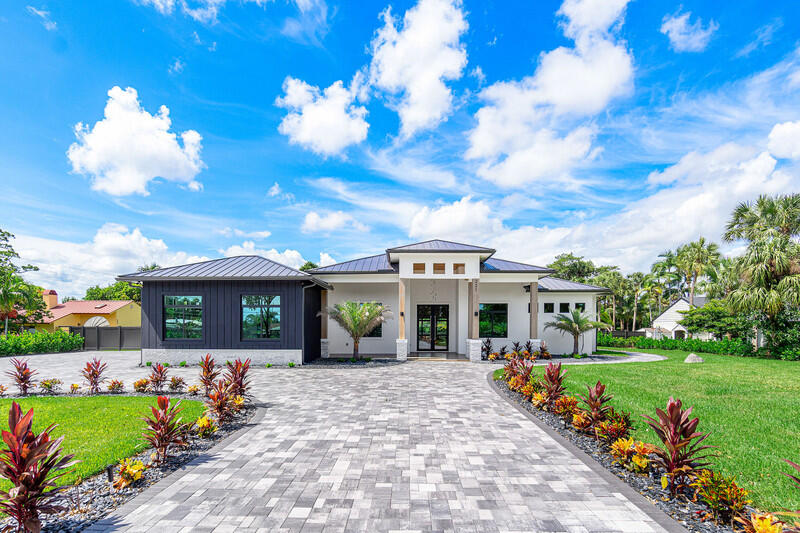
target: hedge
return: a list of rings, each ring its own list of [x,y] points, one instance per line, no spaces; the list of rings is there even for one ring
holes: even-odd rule
[[[598,346],[621,347],[626,347],[648,349],[677,350],[718,354],[746,356],[754,355],[752,344],[741,339],[710,341],[695,339],[672,339],[668,338],[656,339],[644,337],[613,337],[609,334],[600,332],[597,340]]]
[[[7,336],[0,335],[0,355],[4,356],[21,355],[39,353],[48,353],[73,351],[82,348],[83,344],[83,338],[79,335],[66,332],[66,331],[59,330],[53,333],[45,332],[27,332],[19,334],[10,334]]]

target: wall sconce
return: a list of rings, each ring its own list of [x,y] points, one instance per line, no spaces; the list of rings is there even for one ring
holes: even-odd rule
[[[400,316],[403,317],[404,317],[404,312],[402,311],[400,311]]]
[[[474,311],[474,316],[477,316],[475,317],[479,316],[479,312],[478,311]]]

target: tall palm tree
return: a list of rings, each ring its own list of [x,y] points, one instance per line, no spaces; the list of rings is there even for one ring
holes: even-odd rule
[[[643,286],[642,288],[644,293],[648,298],[648,312],[649,320],[651,324],[653,319],[652,314],[652,303],[654,299],[658,302],[659,314],[661,309],[661,298],[664,291],[664,288],[657,276],[653,274],[645,275]]]
[[[639,303],[639,300],[644,282],[645,276],[642,272],[635,272],[628,275],[627,278],[630,284],[631,292],[633,299],[633,304],[632,331],[636,330],[637,315]]]
[[[734,210],[726,228],[723,239],[729,242],[739,239],[755,240],[758,236],[766,232],[789,236],[795,236],[800,234],[800,194],[771,196],[761,195],[754,203],[748,202],[740,203]]]
[[[15,315],[17,308],[21,306],[27,301],[29,297],[27,284],[19,277],[8,271],[0,275],[0,314],[4,319],[4,335],[8,335],[8,320]]]
[[[699,278],[710,268],[720,260],[720,254],[718,244],[711,242],[707,242],[704,237],[700,237],[697,241],[690,242],[680,247],[677,254],[677,264],[684,275],[689,286],[689,301],[690,305],[694,306],[694,298]]]
[[[380,304],[373,302],[362,303],[358,302],[347,301],[327,308],[327,315],[344,329],[353,340],[353,357],[357,359],[359,355],[359,346],[360,340],[389,318],[391,314],[387,308]]]
[[[554,320],[545,324],[545,329],[549,328],[558,330],[565,334],[571,334],[574,340],[573,349],[573,355],[579,353],[579,340],[582,333],[598,328],[606,328],[610,325],[602,322],[590,320],[587,315],[582,314],[580,310],[576,309],[569,314],[557,314]]]
[[[725,299],[737,288],[742,284],[742,264],[740,258],[722,258],[716,265],[707,272],[708,279],[704,286],[705,292],[709,297],[717,299]]]

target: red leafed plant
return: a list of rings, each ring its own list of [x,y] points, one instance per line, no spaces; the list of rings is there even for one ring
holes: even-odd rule
[[[215,381],[220,374],[220,370],[215,365],[214,359],[208,353],[206,356],[200,360],[201,371],[200,380],[204,388],[206,397],[210,393]]]
[[[161,392],[164,385],[167,381],[168,375],[168,370],[163,364],[159,363],[152,366],[151,373],[149,381],[154,392]]]
[[[599,423],[606,419],[611,406],[607,405],[614,396],[605,394],[605,386],[599,381],[593,386],[587,386],[587,396],[579,395],[580,398],[586,406],[585,413],[590,421],[590,426],[594,431],[596,440],[598,438],[597,430]]]
[[[562,371],[560,362],[556,364],[549,362],[545,370],[543,378],[548,411],[552,411],[554,403],[562,396],[566,389],[563,384],[564,379],[566,375],[566,371]]]
[[[11,361],[14,369],[5,373],[13,379],[19,391],[21,396],[26,396],[31,388],[35,386],[36,380],[32,377],[38,372],[29,367],[26,361],[15,358]]]
[[[156,450],[156,462],[160,463],[167,459],[171,447],[186,445],[185,437],[190,430],[190,425],[182,423],[182,418],[178,416],[181,411],[180,400],[171,405],[170,399],[165,396],[157,396],[157,406],[151,407],[153,417],[142,417],[147,426],[143,432],[143,437]]]
[[[207,408],[215,417],[220,426],[232,416],[234,407],[233,402],[235,395],[231,394],[231,385],[223,380],[219,380],[212,385],[211,390],[207,396],[206,403]]]
[[[786,473],[783,474],[791,479],[800,489],[800,476]],[[792,527],[785,531],[788,533],[800,533],[800,523],[795,522],[793,527]],[[800,474],[800,465],[794,462],[787,459],[783,460],[788,464]],[[787,516],[795,518],[800,518],[800,510],[798,510],[793,512],[781,513]]]
[[[98,358],[93,358],[92,360],[87,362],[81,373],[88,385],[90,394],[98,394],[100,391],[100,385],[105,380],[102,376],[106,369],[107,365],[106,363],[102,363]]]
[[[42,525],[39,517],[39,513],[52,513],[62,511],[62,507],[50,504],[49,500],[61,489],[55,487],[54,481],[66,473],[66,469],[77,463],[71,454],[61,456],[61,446],[64,436],[51,441],[50,434],[55,428],[55,424],[49,426],[37,435],[32,430],[33,409],[30,409],[23,417],[20,406],[13,401],[9,413],[9,431],[2,431],[2,437],[8,449],[0,451],[0,476],[11,482],[12,488],[8,491],[0,491],[0,511],[11,517],[16,523],[16,531],[40,533]]]
[[[250,358],[246,359],[244,362],[237,358],[233,363],[227,361],[224,379],[231,385],[231,394],[234,396],[245,396],[249,387],[249,380],[247,376],[249,371],[251,362]]]
[[[679,490],[686,486],[688,480],[694,475],[696,471],[709,465],[705,460],[708,455],[704,451],[713,447],[701,443],[710,435],[696,431],[700,418],[690,418],[693,408],[683,409],[681,401],[670,397],[665,410],[656,409],[657,419],[644,415],[643,417],[654,431],[662,442],[662,446],[656,448],[654,452],[656,456],[654,462],[664,470],[665,476],[662,480],[662,485],[668,485],[672,496],[676,495]]]

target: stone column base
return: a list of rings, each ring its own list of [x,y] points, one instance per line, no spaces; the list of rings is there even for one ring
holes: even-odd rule
[[[329,356],[329,343],[328,339],[321,339],[320,342],[320,357],[323,358],[328,358]]]
[[[408,339],[396,339],[396,359],[399,361],[406,361],[408,357]]]
[[[481,358],[481,347],[482,343],[480,339],[466,339],[466,349],[467,355],[470,361],[480,363],[482,359]]]
[[[533,346],[535,351],[539,351],[541,350],[542,340],[540,339],[529,339],[529,341]]]

